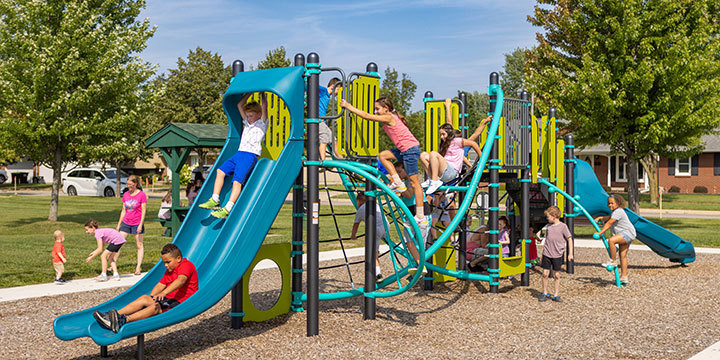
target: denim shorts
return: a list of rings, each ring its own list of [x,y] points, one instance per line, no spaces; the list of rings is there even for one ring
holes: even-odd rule
[[[420,155],[420,147],[416,145],[403,152],[396,148],[390,149],[397,161],[403,162],[407,175],[410,176],[418,174],[418,163]]]
[[[631,243],[634,239],[635,238],[628,233],[626,232],[622,232],[618,235],[622,236],[626,243],[626,244],[630,245]]]
[[[140,225],[129,225],[121,221],[121,225],[119,230],[120,232],[124,232],[128,234],[144,234],[144,224],[141,228]]]
[[[448,165],[439,178],[439,180],[445,183],[449,182],[455,179],[459,174],[457,170],[452,167],[452,166]]]

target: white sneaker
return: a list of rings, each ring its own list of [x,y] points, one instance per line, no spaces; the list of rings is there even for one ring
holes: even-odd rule
[[[116,273],[112,276],[113,280],[118,281],[122,280],[121,279],[120,275],[117,273]]]
[[[431,180],[430,184],[427,189],[426,191],[426,195],[431,195],[437,191],[439,187],[443,185],[443,182],[439,180]]]
[[[405,184],[403,183],[397,183],[393,182],[393,183],[389,185],[389,187],[392,191],[400,193],[407,191],[407,188]]]
[[[613,267],[617,267],[617,265],[618,265],[616,260],[609,260],[602,264],[600,264],[604,267],[613,266]]]
[[[411,276],[416,274],[417,272],[417,268],[415,267],[411,267],[413,268],[408,269],[408,275],[410,275]],[[426,275],[427,273],[427,268],[423,266],[422,275]]]
[[[108,276],[104,274],[100,274],[94,279],[99,282],[103,282],[108,281]]]
[[[428,221],[426,216],[419,216],[417,214],[414,218],[417,223],[419,227],[425,227],[428,225]]]
[[[430,186],[432,180],[429,178],[427,179],[423,182],[420,184],[421,188],[428,188],[426,187]]]

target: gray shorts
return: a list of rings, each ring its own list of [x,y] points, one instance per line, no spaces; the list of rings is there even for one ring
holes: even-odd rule
[[[630,245],[633,240],[635,239],[633,236],[626,232],[622,232],[618,235],[622,236],[626,243],[626,244]]]
[[[475,248],[473,251],[473,258],[477,258],[479,257],[486,256],[489,254],[489,250],[486,248],[478,247],[480,248]]]
[[[328,125],[324,122],[326,121],[321,121],[319,124],[319,142],[324,144],[328,144],[332,143],[333,135],[332,137],[332,132]]]
[[[452,167],[448,165],[439,178],[439,180],[443,182],[444,183],[446,183],[455,179],[458,175],[458,171]]]

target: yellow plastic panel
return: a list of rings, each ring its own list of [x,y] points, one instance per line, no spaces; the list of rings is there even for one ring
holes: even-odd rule
[[[255,258],[248,269],[254,269],[258,262],[265,259],[270,259],[276,263],[281,273],[282,285],[280,296],[275,304],[269,309],[264,311],[256,308],[251,301],[249,291],[249,282],[252,275],[250,270],[242,277],[243,285],[243,308],[242,310],[245,314],[242,321],[265,321],[289,312],[291,300],[291,265],[290,260],[291,248],[289,243],[281,243],[279,244],[267,244],[261,246]]]
[[[506,126],[505,128],[506,119],[503,117],[501,117],[497,135],[501,137],[498,140],[498,157],[500,161],[499,165],[505,165],[506,145],[506,136],[505,132]],[[502,169],[501,172],[505,172]]]
[[[526,260],[525,246],[521,246],[521,253],[519,256],[509,257],[503,257],[501,249],[500,248],[499,261],[499,268],[500,270],[499,277],[504,277],[516,275],[521,274],[525,272],[526,263],[525,258]]]
[[[551,181],[557,181],[557,156],[556,152],[557,148],[556,146],[557,142],[556,135],[556,118],[551,118],[548,123],[547,131],[548,135],[548,147],[550,151],[549,155],[550,163],[550,172],[549,176]]]
[[[446,118],[444,100],[434,100],[425,102],[425,152],[438,151],[439,148],[440,138],[438,131],[439,127],[446,122]],[[450,107],[451,111],[452,125],[454,129],[459,129],[459,106],[456,102],[452,102]]]
[[[539,166],[540,147],[539,138],[538,123],[536,117],[532,115],[531,134],[531,175],[533,183],[537,183],[538,178]]]
[[[542,144],[541,153],[541,173],[543,178],[550,178],[550,169],[549,171],[550,163],[550,153],[551,153],[549,145],[548,128],[548,120],[546,116],[543,116],[540,121],[541,125],[541,140]]]
[[[349,126],[350,134],[349,151],[351,155],[362,156],[377,156],[379,152],[379,130],[380,126],[378,122],[366,120],[349,112],[347,125],[345,116],[336,121],[336,132],[339,143],[340,141],[339,152],[343,155],[348,155],[348,149],[345,148],[346,127]],[[351,92],[349,102],[357,108],[371,114],[374,114],[374,104],[379,96],[379,78],[368,76],[361,76],[353,80],[350,86]],[[347,94],[344,93],[342,97],[347,98]]]
[[[564,148],[565,144],[564,140],[560,139],[557,141],[556,150],[556,186],[561,189],[565,191],[564,154]],[[564,196],[557,194],[557,206],[561,212],[561,217],[564,212],[565,208],[565,202],[566,200]]]
[[[261,155],[263,157],[277,160],[289,136],[291,123],[289,111],[286,105],[282,99],[273,93],[267,92],[268,111],[268,127],[265,138]],[[260,103],[260,93],[255,93],[247,100]]]
[[[451,243],[451,238],[449,238],[445,244],[439,249],[436,252],[433,256],[433,264],[444,268],[449,270],[456,271],[456,253]],[[452,281],[457,278],[450,276],[443,274],[437,273],[433,273],[434,279],[433,283]],[[438,230],[438,237],[441,237],[442,232]]]

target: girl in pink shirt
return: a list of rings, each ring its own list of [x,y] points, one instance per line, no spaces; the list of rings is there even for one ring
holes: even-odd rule
[[[428,222],[424,213],[423,204],[424,200],[418,177],[418,162],[420,154],[419,142],[410,131],[405,118],[396,111],[391,100],[386,97],[381,97],[374,103],[374,115],[356,108],[343,99],[339,104],[358,116],[368,120],[382,123],[383,129],[396,147],[392,149],[383,151],[377,156],[390,175],[393,182],[389,187],[400,194],[408,189],[398,174],[393,164],[394,161],[402,161],[415,194],[416,206],[416,212],[415,221],[422,226],[426,226]]]
[[[147,197],[140,187],[141,182],[138,177],[131,175],[127,181],[128,190],[122,196],[123,205],[119,220],[116,229],[126,240],[129,234],[135,234],[137,249],[137,263],[135,275],[141,275],[141,266],[144,254],[143,238],[144,230],[144,223],[147,207]]]
[[[438,133],[439,133],[441,140],[439,151],[424,152],[419,156],[426,170],[426,181],[420,186],[427,187],[426,195],[430,195],[437,191],[440,186],[456,178],[461,171],[464,159],[464,148],[468,146],[473,148],[478,155],[482,152],[476,142],[468,139],[462,139],[460,131],[453,128],[450,107],[451,103],[451,99],[446,99],[445,102],[446,123],[440,126]]]

